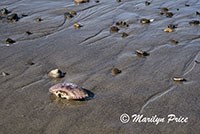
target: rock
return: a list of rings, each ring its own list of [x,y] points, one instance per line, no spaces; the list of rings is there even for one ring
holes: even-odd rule
[[[10,38],[9,37],[6,41],[6,44],[10,45],[11,44],[15,43],[16,41]]]
[[[62,71],[58,69],[53,69],[55,70],[51,70],[51,71],[47,73],[48,76],[54,78],[63,78],[65,75],[65,73],[62,73]]]
[[[38,22],[41,22],[42,20],[42,19],[38,17],[39,18],[34,19]]]
[[[198,16],[200,16],[200,12],[197,11],[196,14]]]
[[[115,0],[119,3],[122,1],[120,0]]]
[[[29,35],[34,34],[32,32],[28,31],[26,31],[26,34]]]
[[[173,13],[171,12],[167,12],[166,15],[166,17],[171,18],[173,15]]]
[[[9,11],[5,8],[1,9],[0,10],[0,15],[5,15],[9,14]]]
[[[200,64],[200,61],[196,60],[195,59],[195,63]]]
[[[186,82],[187,80],[182,77],[173,77],[172,79],[177,82]]]
[[[15,13],[12,14],[7,16],[7,21],[10,22],[17,22],[19,19],[18,15]]]
[[[137,55],[140,56],[149,56],[150,54],[144,51],[140,50],[136,50]]]
[[[144,18],[140,20],[140,23],[145,24],[149,24],[151,22],[149,21],[151,20],[147,19]]]
[[[145,5],[148,6],[151,4],[150,2],[146,1],[145,0]]]
[[[10,74],[7,74],[9,73],[4,72],[3,72],[0,74],[4,77]]]
[[[122,27],[127,27],[130,26],[126,23],[128,22],[123,21],[119,21],[115,23],[117,24],[115,25]]]
[[[186,8],[187,7],[191,6],[189,4],[185,4]]]
[[[190,21],[189,24],[192,25],[199,25],[200,23],[200,21],[196,20],[192,21]]]
[[[166,12],[168,12],[168,8],[164,8],[166,7],[162,8],[161,7],[161,11]]]
[[[112,76],[113,75],[116,75],[122,73],[120,72],[122,71],[117,68],[113,68],[111,71]]]
[[[73,25],[75,29],[81,29],[79,28],[83,27],[83,25],[76,23]]]
[[[163,30],[166,32],[173,32],[174,30],[170,28],[167,28]]]
[[[68,14],[75,15],[77,14],[76,11],[72,10],[68,12],[70,13]]]
[[[170,40],[170,43],[176,45],[179,43],[178,41],[174,40]]]
[[[122,34],[122,38],[124,38],[128,36],[128,34],[124,32]]]
[[[64,14],[64,18],[69,19],[73,18],[73,15],[68,12],[67,12],[65,13]]]
[[[119,28],[115,26],[112,26],[110,29],[111,34],[112,33],[115,33],[119,31]]]
[[[76,84],[64,82],[65,83],[60,83],[53,86],[49,89],[49,92],[55,95],[60,98],[70,100],[78,100],[87,99],[89,96],[88,92],[84,89],[76,85]]]
[[[74,0],[75,4],[86,3],[90,2],[88,1],[90,0]]]
[[[173,29],[177,28],[178,26],[178,24],[170,24],[169,23],[168,28]]]

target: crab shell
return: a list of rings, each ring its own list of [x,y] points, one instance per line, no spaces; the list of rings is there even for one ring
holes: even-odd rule
[[[54,94],[58,97],[69,100],[74,100],[87,98],[89,96],[87,92],[82,88],[77,86],[76,84],[64,82],[65,83],[59,83],[53,86],[49,89],[49,93],[50,92]]]

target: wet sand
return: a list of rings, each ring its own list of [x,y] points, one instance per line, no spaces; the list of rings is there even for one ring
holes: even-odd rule
[[[100,0],[99,4],[92,0],[88,3],[76,5],[72,0],[36,0],[32,1],[14,0],[8,1],[0,1],[0,9],[6,8],[13,13],[17,13],[20,17],[23,14],[28,16],[20,18],[17,22],[8,23],[4,20],[0,20],[0,73],[5,72],[10,75],[0,76],[0,133],[5,134],[14,134],[18,133],[23,134],[68,134],[72,133],[89,134],[150,134],[198,134],[200,130],[200,93],[199,89],[200,85],[200,64],[195,63],[195,60],[200,61],[200,25],[190,25],[189,22],[195,20],[200,20],[200,16],[195,15],[199,9],[200,1],[196,0],[184,1],[180,0],[174,1],[153,0],[149,6],[145,6],[145,1],[125,0],[119,3],[114,0]],[[94,97],[90,100],[86,101],[67,101],[56,98],[49,93],[49,88],[57,83],[66,81],[74,83],[94,93]],[[119,118],[122,113],[133,114],[142,114],[148,117],[156,115],[163,118],[172,113],[178,116],[188,117],[188,123],[161,123],[157,125],[154,123],[142,123],[130,122],[126,124],[121,123]],[[57,67],[67,74],[61,79],[52,79],[47,76],[47,72]],[[116,21],[126,21],[129,27],[123,27],[117,26],[120,30],[115,33],[110,33],[110,27],[115,26]],[[170,18],[158,14],[164,6],[175,14]],[[72,10],[76,11],[77,15],[70,19],[64,19],[64,12]],[[169,33],[162,31],[170,24],[179,24],[173,32]],[[136,49],[148,52],[151,55],[143,57],[136,55]],[[174,77],[184,77],[187,81],[182,83],[176,82],[171,79]],[[143,18],[154,20],[149,24],[141,24],[139,20]],[[121,73],[114,75],[110,74],[113,68],[121,69]],[[6,46],[7,37],[17,41],[13,44]],[[73,23],[79,23],[84,26],[79,29],[74,29]],[[122,32],[127,32],[128,37],[122,38]],[[34,20],[38,17],[42,18],[41,23]],[[178,44],[172,44],[170,40],[175,40],[179,42]],[[26,31],[34,33],[27,36]]]

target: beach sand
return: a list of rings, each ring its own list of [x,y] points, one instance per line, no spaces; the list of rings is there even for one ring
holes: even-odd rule
[[[200,25],[189,25],[190,20],[191,21],[200,19],[196,14],[199,9],[200,1],[195,0],[187,1],[153,0],[149,6],[145,6],[145,1],[127,0],[123,0],[119,3],[114,0],[100,0],[98,4],[92,0],[88,3],[76,4],[71,0],[25,0],[11,0],[7,1],[0,1],[0,9],[6,8],[13,13],[17,13],[21,17],[17,22],[7,23],[4,19],[0,21],[0,73],[5,72],[10,75],[0,76],[0,134],[68,134],[72,133],[77,134],[140,134],[198,134],[200,131],[200,74],[200,64],[195,63],[195,59],[200,61]],[[90,91],[94,94],[93,98],[87,101],[67,101],[56,98],[49,93],[49,88],[56,84],[64,81],[71,82],[76,84]],[[188,117],[188,123],[165,122],[157,125],[154,123],[144,123],[132,122],[132,118],[128,123],[124,124],[119,120],[122,113],[127,113],[128,115],[139,114],[149,117],[155,115],[166,118],[170,114],[174,114],[177,116]],[[66,73],[65,77],[60,79],[52,79],[47,76],[47,72],[55,68],[59,69]],[[126,21],[129,26],[125,27],[116,26],[121,30],[115,33],[110,33],[110,27],[115,26],[116,21]],[[170,18],[158,14],[164,6],[175,14]],[[170,24],[179,24],[173,32],[169,33],[162,31]],[[78,13],[72,18],[64,20],[64,13],[73,10]],[[148,52],[151,55],[143,57],[136,54],[136,49]],[[188,81],[180,83],[172,80],[173,77],[183,77]],[[143,18],[154,20],[149,24],[141,24],[139,20]],[[110,74],[113,68],[121,69],[121,73],[114,75]],[[6,46],[6,41],[9,37],[17,42]],[[73,23],[78,23],[83,26],[79,29],[74,29]],[[122,32],[127,32],[128,37],[122,38]],[[175,40],[179,42],[178,44],[172,44],[169,40]],[[35,19],[39,17],[43,20],[38,23]],[[34,33],[27,36],[26,31]]]

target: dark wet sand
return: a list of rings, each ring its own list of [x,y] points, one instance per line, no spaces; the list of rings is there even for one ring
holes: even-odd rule
[[[27,16],[14,23],[0,22],[0,72],[6,72],[10,75],[4,77],[0,75],[0,134],[68,134],[72,133],[77,134],[150,134],[198,134],[200,130],[200,65],[196,64],[195,60],[200,61],[200,26],[191,26],[188,22],[194,20],[199,20],[200,17],[195,14],[199,9],[200,1],[196,0],[182,0],[172,1],[154,0],[149,6],[145,6],[145,1],[139,2],[135,0],[123,0],[119,3],[114,0],[101,0],[98,4],[92,0],[88,3],[75,5],[72,0],[62,0],[58,1],[54,0],[16,0],[4,1],[0,0],[0,9],[5,8],[19,15],[26,14]],[[91,100],[78,102],[60,100],[50,95],[48,89],[53,85],[64,81],[73,82],[96,94]],[[188,123],[160,123],[158,126],[153,123],[136,123],[130,122],[126,124],[122,124],[119,119],[121,113],[134,114],[142,114],[148,117],[155,115],[161,117],[165,117],[172,113],[178,116],[189,117]],[[59,80],[54,80],[47,77],[46,73],[54,68],[58,68],[67,73],[66,76]],[[118,21],[127,21],[130,26],[123,28],[120,27],[120,32],[111,34],[109,30]],[[173,18],[157,15],[163,7],[169,8],[169,11],[174,13]],[[63,14],[69,10],[75,10],[78,14],[73,18],[64,22],[64,18]],[[179,24],[174,32],[168,33],[162,31],[170,24]],[[139,49],[151,53],[146,57],[138,57],[134,51]],[[183,83],[179,83],[172,81],[172,77],[184,77],[188,81]],[[140,18],[155,19],[151,24],[140,24]],[[4,44],[7,38],[13,38],[16,42],[8,47]],[[111,70],[116,67],[123,71],[115,76],[111,75]],[[73,29],[73,23],[79,23],[84,26],[79,29]],[[34,19],[38,17],[42,18],[42,22],[36,22]],[[129,36],[122,38],[120,34],[126,32]],[[169,40],[175,40],[179,42],[178,44],[171,44]],[[26,31],[34,33],[26,36]],[[34,65],[26,64],[31,62],[35,63]],[[184,6],[188,4],[191,6]]]

